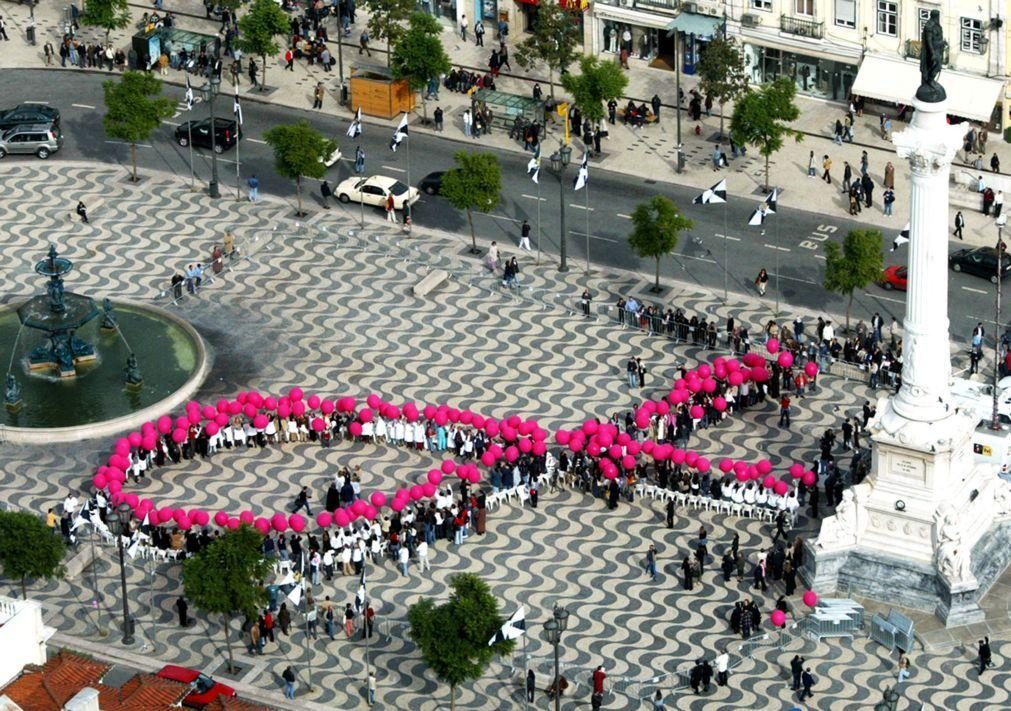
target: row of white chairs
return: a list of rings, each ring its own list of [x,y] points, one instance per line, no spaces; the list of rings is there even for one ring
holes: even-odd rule
[[[778,513],[778,509],[756,504],[737,503],[729,499],[714,499],[710,497],[681,492],[659,487],[655,485],[639,482],[635,486],[638,496],[643,497],[649,496],[653,501],[658,498],[664,501],[673,500],[677,506],[691,507],[694,511],[701,509],[741,517],[756,518],[770,523],[774,522]]]
[[[514,498],[518,498],[521,505],[525,505],[530,498],[529,488],[522,483],[516,486],[486,495],[486,509],[491,510],[499,506],[504,501],[512,502]]]

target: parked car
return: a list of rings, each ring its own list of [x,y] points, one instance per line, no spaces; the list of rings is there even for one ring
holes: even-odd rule
[[[907,291],[908,270],[906,266],[892,265],[884,269],[881,276],[878,281],[879,285],[886,290],[890,290]]]
[[[193,146],[203,148],[212,148],[211,135],[211,118],[186,122],[177,127],[175,131],[175,140],[181,146],[185,147],[189,145],[189,138],[192,134]],[[226,118],[216,117],[214,121],[216,135],[215,138],[214,151],[219,154],[233,147],[243,135],[235,120]]]
[[[396,179],[385,176],[376,175],[367,178],[351,177],[341,182],[334,191],[339,200],[344,203],[355,202],[363,202],[369,205],[385,207],[387,196],[392,194],[394,198],[394,205],[396,210],[403,210],[406,205],[411,205],[417,202],[420,197],[420,193],[417,188],[409,187]]]
[[[996,270],[997,260],[997,250],[993,247],[979,247],[958,249],[949,256],[949,265],[952,270],[958,272],[964,272],[989,279],[993,283],[997,282]],[[1002,280],[1011,268],[1011,256],[1004,252],[1001,256],[1001,274]]]
[[[22,104],[0,112],[0,132],[19,125],[28,124],[51,124],[58,129],[60,122],[60,114],[59,110],[44,104]]]
[[[53,153],[57,152],[62,145],[63,139],[58,127],[48,124],[25,124],[8,129],[0,135],[0,159],[9,154],[34,154],[41,159],[46,159]]]
[[[419,189],[429,195],[437,195],[441,193],[442,182],[444,171],[437,171],[429,174],[422,178],[418,185]]]
[[[192,692],[185,697],[182,702],[185,706],[193,708],[203,708],[221,696],[230,697],[235,697],[237,692],[231,687],[215,681],[210,677],[196,670],[176,665],[166,665],[157,673],[157,677],[192,685]]]

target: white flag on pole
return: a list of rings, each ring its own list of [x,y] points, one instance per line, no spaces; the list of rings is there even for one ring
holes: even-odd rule
[[[584,151],[583,157],[575,179],[574,186],[575,191],[578,191],[584,187],[588,182],[588,151]]]

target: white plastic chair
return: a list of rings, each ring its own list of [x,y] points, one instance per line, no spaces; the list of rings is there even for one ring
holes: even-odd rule
[[[519,499],[521,505],[525,505],[528,500],[530,499],[530,495],[529,491],[526,487],[521,485],[520,487],[517,487],[517,491]]]

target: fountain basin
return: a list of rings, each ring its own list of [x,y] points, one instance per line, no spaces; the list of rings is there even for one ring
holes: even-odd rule
[[[79,363],[77,377],[60,379],[55,373],[32,372],[30,357],[32,350],[47,340],[40,332],[25,328],[18,334],[20,323],[18,313],[15,309],[0,310],[0,363],[7,364],[14,357],[12,370],[23,390],[22,406],[15,412],[0,407],[0,424],[3,436],[9,441],[25,443],[67,442],[117,434],[171,410],[190,399],[209,372],[210,362],[203,341],[190,324],[173,313],[157,307],[132,303],[115,303],[115,315],[127,345],[117,332],[100,329],[98,319],[82,327],[79,332],[95,345],[98,356],[94,361]],[[132,347],[145,380],[140,388],[126,387],[124,369]]]

